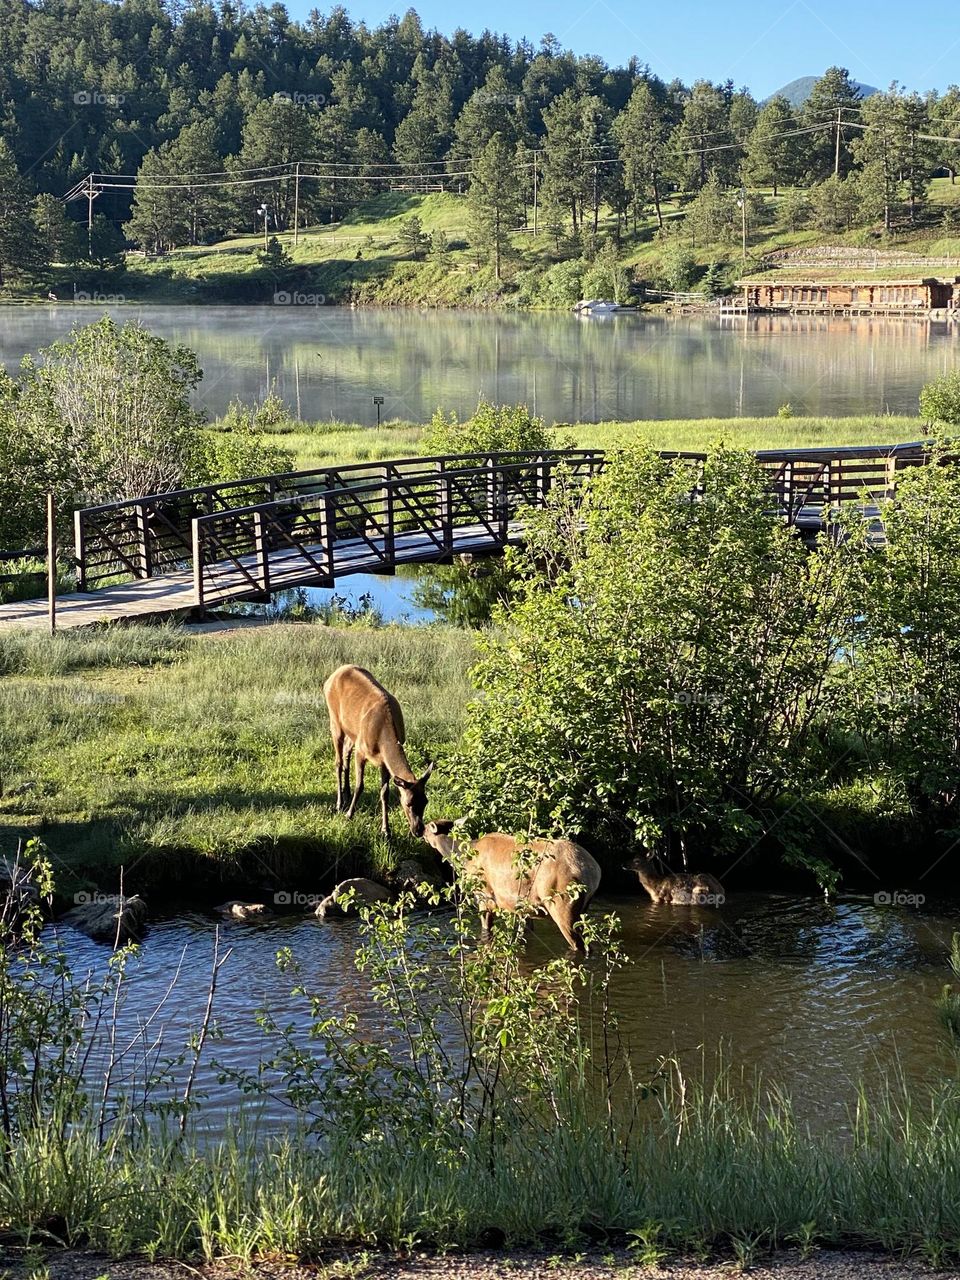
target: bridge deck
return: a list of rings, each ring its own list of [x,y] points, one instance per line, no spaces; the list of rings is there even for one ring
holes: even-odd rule
[[[57,597],[57,626],[64,629],[183,613],[197,607],[193,570],[186,569],[85,592],[75,592]],[[307,546],[302,553],[291,548],[270,553],[271,591],[276,591],[318,583],[317,572],[306,556],[320,557],[326,551],[321,545]],[[336,543],[334,558],[335,578],[367,573],[383,574],[383,539],[374,539],[375,551],[367,540],[355,539]],[[45,597],[0,605],[0,630],[46,628],[48,624],[48,603]],[[428,535],[414,531],[395,534],[394,564],[426,564],[442,558],[434,542]],[[492,538],[485,526],[457,528],[454,541],[454,554],[482,554],[498,550],[502,544]],[[252,594],[249,584],[240,583],[222,593],[221,600],[237,599]],[[255,554],[240,557],[240,562],[252,571],[259,565]],[[520,524],[512,521],[508,533],[510,542],[518,541]]]

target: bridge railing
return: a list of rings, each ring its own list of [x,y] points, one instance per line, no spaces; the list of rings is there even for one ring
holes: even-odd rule
[[[300,584],[331,585],[338,574],[349,573],[355,566],[390,572],[399,563],[449,560],[466,535],[474,537],[486,548],[505,546],[516,537],[515,519],[522,508],[543,506],[560,466],[575,484],[583,482],[603,468],[604,456],[598,451],[558,451],[553,453],[490,456],[474,467],[458,465],[463,459],[418,459],[419,465],[380,464],[381,476],[304,495],[197,516],[192,528],[192,555],[196,601],[200,607],[226,599],[271,592]]]
[[[190,565],[192,554],[192,522],[196,517],[352,486],[388,471],[397,478],[433,466],[464,467],[483,461],[475,454],[438,457],[420,457],[315,468],[148,495],[81,509],[75,513],[75,551],[79,590],[86,591],[118,577],[146,578]],[[497,455],[522,460],[523,454]]]
[[[116,577],[146,578],[172,570],[192,568],[199,596],[267,590],[263,581],[303,580],[303,564],[315,569],[316,581],[331,576],[331,547],[352,543],[387,566],[398,536],[417,532],[423,541],[422,552],[450,556],[454,530],[475,526],[498,546],[518,506],[541,505],[557,466],[562,464],[578,478],[593,474],[604,465],[600,451],[560,450],[541,453],[421,457],[324,467],[182,490],[83,509],[75,513],[78,587],[85,591]],[[817,523],[846,502],[880,502],[894,494],[899,471],[927,460],[924,443],[904,445],[759,451],[758,460],[769,473],[774,506],[791,524]],[[665,454],[687,460],[696,471],[706,460],[701,452]]]

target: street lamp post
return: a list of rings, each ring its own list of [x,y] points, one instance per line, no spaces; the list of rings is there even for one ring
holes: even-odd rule
[[[261,204],[258,208],[257,212],[264,217],[264,251],[266,251],[268,247],[268,220],[269,212],[267,204]]]

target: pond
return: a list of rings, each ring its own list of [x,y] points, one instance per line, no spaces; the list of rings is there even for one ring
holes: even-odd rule
[[[674,318],[631,314],[591,319],[565,314],[486,313],[301,307],[65,306],[0,307],[0,358],[12,371],[23,356],[108,311],[196,349],[205,374],[199,399],[212,416],[220,413],[233,398],[256,399],[273,386],[304,420],[338,419],[375,425],[374,396],[384,396],[383,418],[426,421],[439,405],[469,415],[481,395],[496,402],[524,402],[549,422],[769,415],[788,402],[796,414],[915,413],[921,385],[956,364],[960,326],[926,320],[771,316]]]
[[[784,895],[733,893],[721,909],[658,907],[639,896],[599,899],[592,910],[617,911],[631,963],[616,976],[613,1005],[639,1069],[653,1072],[660,1056],[674,1053],[692,1075],[721,1050],[735,1068],[757,1069],[790,1092],[802,1117],[819,1126],[844,1125],[859,1082],[876,1085],[883,1073],[900,1072],[911,1083],[939,1080],[957,1069],[937,1020],[934,1001],[948,975],[946,956],[960,910],[954,903],[899,908],[876,905],[872,899],[845,896],[834,902]],[[232,949],[221,975],[216,1005],[222,1038],[210,1052],[232,1068],[252,1068],[269,1047],[254,1017],[258,1008],[268,1006],[282,1024],[291,1021],[307,1032],[301,1003],[290,998],[291,977],[279,973],[273,960],[279,947],[293,948],[307,986],[330,1014],[370,1010],[369,981],[353,967],[359,927],[355,920],[317,920],[311,913],[255,923],[222,922],[222,946]],[[179,981],[161,1016],[167,1050],[182,1045],[202,1017],[217,921],[211,916],[189,914],[153,922],[131,969],[131,998],[124,1018],[131,1028],[159,1002],[179,965]],[[233,1086],[219,1084],[210,1060],[201,1069],[205,1121],[215,1131],[238,1098]],[[66,926],[60,931],[68,954],[81,971],[105,969],[109,951]],[[563,952],[563,944],[551,921],[537,921],[527,949],[530,965]],[[264,1108],[267,1123],[283,1123],[284,1109],[273,1101]]]

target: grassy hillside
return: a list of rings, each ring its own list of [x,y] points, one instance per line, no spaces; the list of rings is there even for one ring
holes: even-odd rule
[[[277,270],[261,264],[262,236],[235,237],[208,247],[181,249],[153,261],[131,253],[121,287],[126,297],[208,301],[272,301],[275,293],[297,291],[331,302],[377,303],[383,305],[539,306],[562,305],[563,278],[578,250],[544,232],[518,231],[513,239],[513,254],[500,283],[468,243],[466,197],[445,193],[422,194],[388,193],[368,202],[339,224],[303,229],[295,247],[291,232],[281,238],[292,263]],[[784,196],[765,193],[773,216],[769,225],[749,229],[748,259],[744,264],[739,243],[694,244],[673,234],[682,225],[684,202],[675,198],[664,203],[668,236],[660,236],[651,216],[623,237],[619,255],[633,280],[655,283],[664,275],[665,259],[680,242],[702,268],[715,263],[721,283],[758,269],[769,252],[827,244],[874,247],[904,253],[960,257],[960,237],[943,230],[943,213],[960,204],[960,186],[939,178],[932,183],[928,226],[885,243],[863,229],[829,237],[813,229],[791,230],[784,221]],[[422,261],[414,261],[400,241],[400,225],[416,214],[428,236],[443,232],[449,246],[443,258],[428,250]],[[601,218],[600,232],[607,237],[616,229],[612,214]]]

